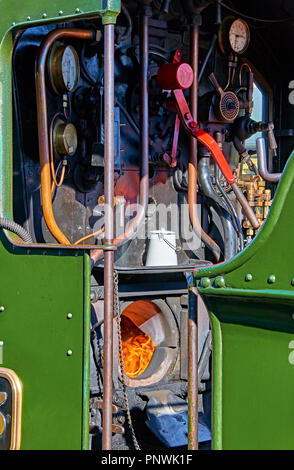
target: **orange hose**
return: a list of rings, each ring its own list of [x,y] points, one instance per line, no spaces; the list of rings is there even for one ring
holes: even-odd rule
[[[104,227],[102,227],[102,228],[95,232],[83,237],[74,243],[73,245],[77,245],[83,241],[87,240],[88,239],[98,235],[104,232]]]
[[[51,179],[48,134],[47,106],[46,87],[45,75],[46,69],[46,61],[48,53],[53,43],[58,39],[64,37],[68,37],[87,40],[91,40],[93,36],[92,31],[69,28],[62,28],[51,31],[42,42],[37,60],[35,86],[36,84],[37,114],[39,149],[39,153],[41,173],[41,190],[42,210],[47,227],[55,239],[61,244],[66,245],[70,245],[70,241],[60,229],[55,219],[52,206]]]
[[[63,166],[59,182],[57,182],[57,175],[61,162],[59,164],[56,171],[55,170],[54,166],[53,151],[53,126],[56,118],[59,116],[63,117],[62,113],[56,112],[58,113],[55,113],[51,120],[49,128],[49,156],[50,164],[51,176],[53,180],[53,182],[51,188],[51,193],[53,193],[55,186],[60,187],[63,183],[65,175],[65,166]]]

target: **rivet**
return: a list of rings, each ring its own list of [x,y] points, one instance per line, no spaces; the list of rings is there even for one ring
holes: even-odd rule
[[[81,10],[78,8],[76,8],[75,13],[80,13]]]
[[[59,16],[63,15],[63,11],[61,10],[58,12]]]
[[[27,21],[30,21],[31,19],[31,17],[29,16],[27,16]]]
[[[275,274],[274,276],[273,274],[269,276],[267,282],[271,284],[275,282],[276,280]]]
[[[47,16],[46,12],[45,14],[44,12],[42,15],[42,18],[46,18]]]
[[[254,278],[253,277],[251,273],[247,273],[245,276],[245,280],[248,281],[250,281]]]
[[[218,276],[216,277],[214,282],[216,287],[225,287],[225,281],[224,277],[220,276]]]
[[[71,356],[73,352],[71,351],[73,350],[68,350],[67,352],[67,356]]]
[[[210,279],[207,277],[202,277],[200,283],[201,287],[206,288],[210,286]]]
[[[67,316],[68,319],[71,319],[72,317],[72,313],[68,313]]]
[[[2,312],[6,309],[5,308],[4,306],[0,306],[0,312]]]

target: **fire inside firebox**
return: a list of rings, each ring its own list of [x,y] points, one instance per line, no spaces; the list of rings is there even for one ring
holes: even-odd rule
[[[138,328],[129,318],[123,316],[121,321],[122,343],[124,362],[124,368],[125,372],[129,377],[134,378],[143,373],[148,366],[152,358],[155,349],[151,337]]]

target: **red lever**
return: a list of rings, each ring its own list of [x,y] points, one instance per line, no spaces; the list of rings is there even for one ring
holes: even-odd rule
[[[258,229],[259,223],[252,209],[248,204],[246,199],[237,184],[231,169],[224,155],[217,142],[206,132],[202,130],[193,118],[182,90],[190,87],[193,81],[193,70],[189,64],[179,63],[165,64],[159,69],[157,77],[158,83],[161,88],[167,90],[172,90],[175,98],[177,111],[180,119],[186,131],[192,136],[196,138],[209,150],[226,179],[231,186],[248,217],[253,227]]]
[[[172,149],[170,154],[166,152],[162,156],[167,165],[171,167],[171,168],[176,167],[177,163],[177,158],[176,160],[177,152],[178,140],[179,136],[180,124],[180,120],[178,116],[178,114],[176,114],[176,116],[174,128],[174,132],[172,145]]]
[[[216,161],[226,179],[229,185],[235,182],[235,178],[227,161],[222,151],[217,143],[207,132],[203,131],[193,119],[184,95],[182,90],[176,89],[173,92],[176,100],[178,113],[180,117],[182,123],[187,132],[191,135],[199,140],[211,153],[213,157]]]
[[[226,179],[229,184],[233,184],[235,182],[235,178],[225,157],[217,142],[206,132],[199,128],[198,124],[194,121],[182,90],[191,87],[193,80],[193,70],[189,64],[185,63],[174,62],[173,64],[166,64],[159,68],[157,76],[158,83],[161,88],[167,90],[172,90],[174,94],[176,102],[178,114],[184,127],[188,133],[199,140],[209,150],[216,161]]]

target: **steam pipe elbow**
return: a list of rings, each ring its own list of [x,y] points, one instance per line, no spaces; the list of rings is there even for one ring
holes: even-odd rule
[[[277,182],[279,181],[281,177],[281,173],[269,173],[269,172],[267,168],[266,153],[265,142],[264,138],[261,137],[256,139],[256,147],[258,163],[258,170],[259,174],[265,181],[273,183],[273,182]]]

